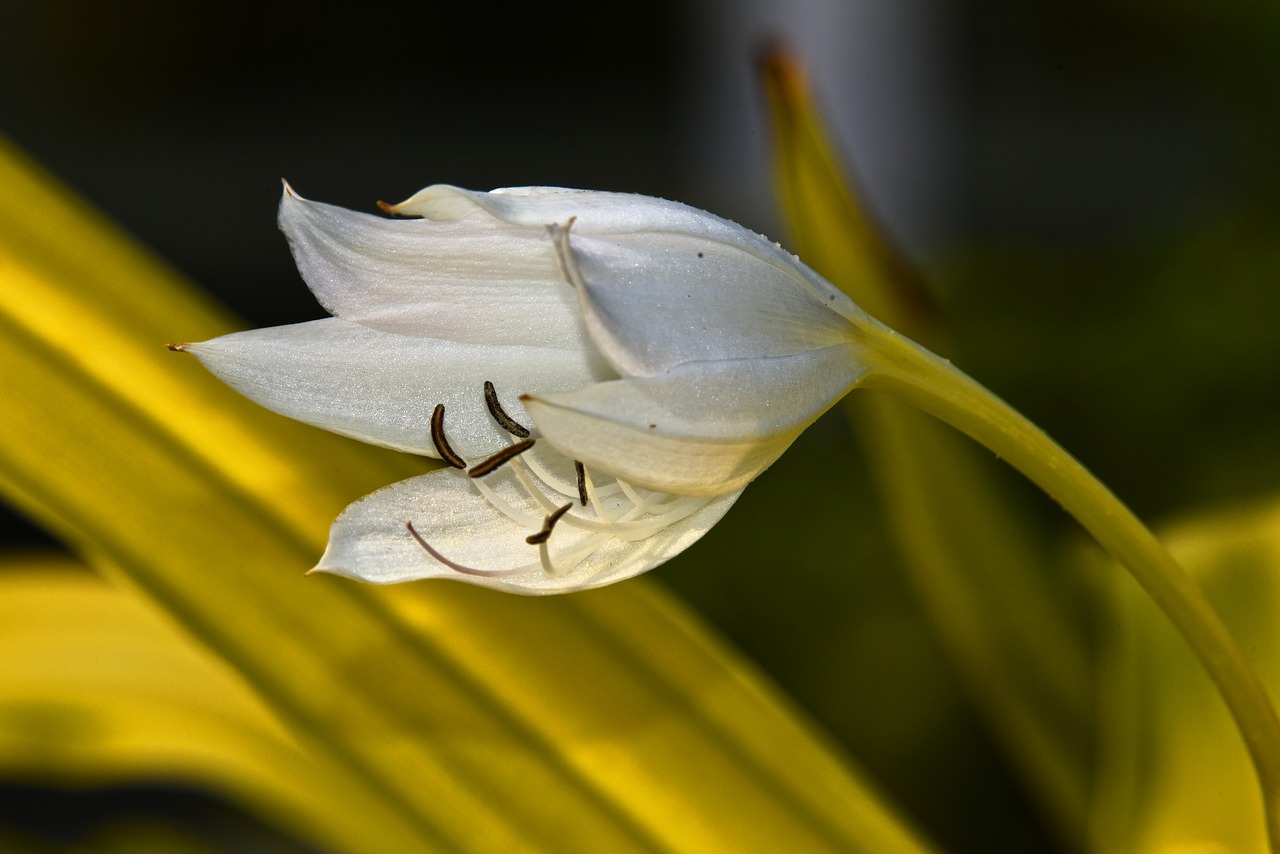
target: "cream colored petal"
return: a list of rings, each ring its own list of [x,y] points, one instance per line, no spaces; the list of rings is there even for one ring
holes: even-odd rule
[[[554,224],[563,226],[572,218],[574,235],[605,237],[629,237],[628,245],[642,249],[652,246],[663,247],[668,237],[682,236],[689,242],[705,241],[719,246],[717,254],[724,255],[734,250],[754,257],[758,262],[774,269],[766,278],[787,277],[786,290],[806,292],[813,301],[850,320],[861,320],[865,314],[845,295],[772,240],[730,221],[682,203],[640,195],[546,187],[505,188],[488,192],[473,191],[447,185],[436,185],[426,188],[394,208],[399,213],[452,222],[481,211],[503,222],[536,228]],[[709,265],[692,265],[685,253],[673,245],[667,254],[674,256],[677,270],[697,276],[705,274]],[[735,291],[735,299],[744,295]]]
[[[627,378],[560,394],[540,394],[524,399],[525,408],[544,438],[564,454],[623,479],[657,490],[682,495],[714,495],[741,489],[770,465],[808,425],[852,388],[865,371],[854,345],[842,345],[784,357],[684,364],[656,377]]]
[[[599,587],[640,574],[672,558],[700,538],[732,505],[741,491],[714,498],[704,508],[643,539],[631,541],[577,529],[561,521],[548,542],[551,559],[567,572],[551,577],[541,569],[538,547],[526,543],[526,537],[535,532],[546,511],[530,500],[509,467],[486,479],[486,483],[513,509],[530,514],[537,522],[531,526],[512,521],[479,493],[473,481],[457,470],[442,470],[391,485],[357,501],[343,512],[331,529],[329,546],[315,570],[381,584],[428,578],[447,578],[525,595],[545,595]],[[483,572],[502,572],[524,567],[524,571],[508,576],[465,575],[440,562],[419,545],[405,525],[410,522],[427,543],[450,560]],[[572,513],[590,513],[574,506]]]
[[[439,455],[431,439],[430,420],[436,404],[445,404],[444,432],[448,442],[467,462],[489,455],[503,446],[512,437],[496,425],[485,404],[483,382],[493,381],[503,408],[518,421],[531,424],[517,397],[522,392],[547,389],[566,390],[582,387],[611,374],[593,369],[582,351],[522,345],[483,345],[392,334],[333,318],[288,326],[240,332],[185,347],[212,372],[241,393],[277,413],[367,442],[435,457]]]
[[[545,228],[517,227],[480,211],[457,221],[400,220],[360,213],[304,199],[286,186],[279,210],[279,225],[287,236],[301,275],[325,309],[341,318],[400,334],[468,342],[512,344],[580,349],[586,346],[575,295],[565,282]]]
[[[684,233],[634,233],[604,236],[582,236],[573,229],[557,228],[552,232],[566,276],[578,293],[587,328],[600,352],[624,375],[654,376],[682,363],[786,356],[849,343],[858,335],[853,323],[831,307],[846,298],[791,257],[784,259],[756,251],[751,241],[722,242]]]
[[[721,238],[745,230],[723,219],[684,204],[636,194],[548,187],[521,187],[497,189],[489,192],[469,190],[449,185],[432,185],[392,208],[399,215],[424,217],[438,221],[457,221],[479,210],[510,224],[537,228],[551,224],[562,224],[571,217],[577,219],[577,226],[583,233],[606,234],[645,231],[681,232]]]

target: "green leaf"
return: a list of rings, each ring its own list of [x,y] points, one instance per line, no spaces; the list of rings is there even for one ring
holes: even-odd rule
[[[322,550],[327,526],[346,503],[387,482],[422,469],[417,462],[307,428],[260,410],[204,374],[193,360],[164,351],[165,341],[206,338],[229,330],[234,324],[5,146],[0,148],[0,362],[7,372],[0,390],[0,486],[17,505],[72,543],[98,567],[139,591],[239,672],[321,766],[342,769],[336,784],[357,786],[384,811],[362,850],[563,851],[699,850],[920,850],[920,842],[754,671],[653,585],[635,582],[566,599],[521,599],[462,585],[424,584],[377,590],[336,578],[302,576]]]

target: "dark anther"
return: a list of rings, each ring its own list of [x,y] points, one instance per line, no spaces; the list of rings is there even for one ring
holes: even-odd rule
[[[453,451],[446,438],[443,427],[443,421],[445,408],[442,402],[436,406],[433,412],[431,420],[431,439],[437,451],[443,460],[453,467],[461,469],[466,467],[465,461]]]
[[[526,538],[526,542],[531,545],[537,545],[546,542],[549,538],[558,520],[567,513],[572,506],[571,502],[565,504],[549,515],[545,517],[542,530],[535,534],[531,535]]]
[[[469,477],[478,478],[490,474],[502,465],[528,450],[536,443],[534,439],[526,439],[507,447],[476,464],[467,472]]]
[[[497,423],[506,430],[519,438],[526,438],[530,436],[530,431],[511,418],[502,407],[498,399],[495,387],[491,381],[485,380],[484,385],[484,393],[487,406],[492,416]]]
[[[586,487],[586,480],[585,467],[583,463],[575,460],[574,463],[576,475],[578,495],[582,506],[587,506],[588,502],[588,495]]]

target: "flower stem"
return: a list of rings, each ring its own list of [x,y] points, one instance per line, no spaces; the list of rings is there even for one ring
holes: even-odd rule
[[[1159,541],[1115,495],[1072,456],[1008,404],[947,362],[893,331],[878,325],[867,330],[872,367],[860,386],[896,394],[970,436],[1014,466],[1066,509],[1082,526],[1132,574],[1188,642],[1217,687],[1241,733],[1261,784],[1270,850],[1280,853],[1280,719],[1259,677],[1201,590]]]

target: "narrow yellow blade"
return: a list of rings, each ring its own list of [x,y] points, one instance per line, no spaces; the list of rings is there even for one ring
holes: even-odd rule
[[[1078,842],[1084,823],[1088,787],[1089,673],[1084,633],[1066,603],[1074,600],[1070,588],[1053,578],[1035,543],[1018,529],[1018,515],[963,437],[900,402],[869,392],[850,395],[845,406],[863,443],[906,572],[970,696],[1065,836]],[[774,124],[775,178],[790,239],[802,258],[883,322],[934,348],[943,345],[920,279],[887,242],[863,207],[830,141],[802,69],[792,58],[777,52],[765,60],[765,84]]]
[[[56,555],[13,555],[0,559],[0,723],[0,774],[9,781],[53,785],[94,785],[129,780],[186,780],[218,793],[277,826],[326,850],[365,851],[371,838],[405,847],[416,844],[413,836],[388,836],[380,824],[395,819],[364,785],[298,747],[261,702],[229,668],[192,643],[139,598],[113,586],[68,557]]]

